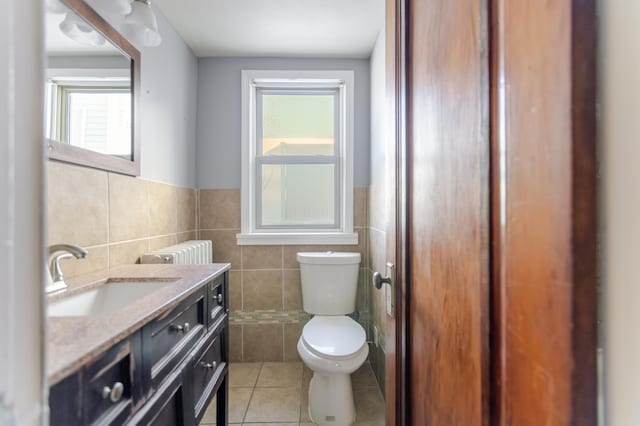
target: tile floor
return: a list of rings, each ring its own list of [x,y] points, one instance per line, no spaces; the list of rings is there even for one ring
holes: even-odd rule
[[[251,426],[309,426],[314,424],[309,419],[307,405],[308,386],[313,373],[300,362],[266,362],[264,363],[231,363],[230,370],[229,423]],[[384,426],[384,404],[382,396],[369,363],[365,363],[352,377],[357,415],[357,426]],[[215,398],[202,419],[201,425],[215,425]]]

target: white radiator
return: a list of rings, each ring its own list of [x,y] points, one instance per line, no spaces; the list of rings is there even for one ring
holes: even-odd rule
[[[208,240],[192,240],[164,248],[142,255],[140,259],[142,264],[208,264],[212,263],[213,255],[212,241]]]

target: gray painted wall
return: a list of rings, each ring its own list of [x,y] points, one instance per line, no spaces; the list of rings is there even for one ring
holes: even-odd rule
[[[370,101],[371,126],[370,168],[373,169],[385,164],[386,160],[385,146],[384,142],[386,129],[385,125],[388,118],[385,112],[387,106],[385,98],[386,94],[385,54],[385,33],[383,29],[378,36],[370,60],[371,86],[370,90],[371,102]],[[371,173],[371,184],[382,184],[384,180],[384,173]]]
[[[148,179],[182,186],[195,187],[196,181],[195,165],[196,151],[196,112],[198,69],[198,62],[196,56],[162,14],[157,7],[153,9],[157,16],[162,42],[159,46],[146,48],[138,46],[142,56],[141,76],[142,80],[141,109],[141,130],[142,148],[141,177]],[[119,28],[123,23],[114,21],[107,16],[114,27]]]
[[[198,65],[197,143],[197,187],[204,189],[218,189],[241,188],[241,69],[289,69],[304,70],[308,69],[329,70],[355,70],[355,158],[354,181],[356,186],[367,186],[369,182],[370,99],[369,60],[317,59],[247,58],[199,58]]]
[[[142,156],[141,173],[144,178],[182,186],[196,187],[196,122],[198,67],[198,62],[195,55],[169,23],[159,10],[155,8],[158,18],[159,29],[163,39],[160,46],[153,48],[143,48],[142,53],[142,113],[141,118]]]
[[[599,326],[604,359],[604,372],[600,364],[599,424],[611,426],[634,426],[640,424],[640,334],[636,327],[640,320],[640,269],[637,262],[640,257],[640,193],[637,189],[640,179],[638,163],[640,156],[640,123],[637,112],[640,108],[640,3],[625,0],[599,0],[598,46],[599,98],[599,119],[598,124],[600,159],[599,169],[600,187],[600,261],[601,283]]]
[[[0,322],[3,326],[0,341],[0,425],[38,426],[46,424],[45,377],[43,336],[46,330],[42,316],[44,258],[43,207],[43,169],[44,147],[42,140],[42,124],[43,39],[42,15],[43,1],[5,0],[2,4],[3,23],[0,27],[0,130],[0,290]]]

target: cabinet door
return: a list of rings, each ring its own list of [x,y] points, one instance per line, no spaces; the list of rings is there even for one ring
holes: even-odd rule
[[[193,423],[186,418],[185,413],[185,403],[183,391],[181,371],[176,371],[166,379],[154,395],[132,419],[128,424],[131,425],[166,426],[191,426]]]

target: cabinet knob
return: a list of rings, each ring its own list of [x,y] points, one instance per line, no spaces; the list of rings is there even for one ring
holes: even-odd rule
[[[171,330],[179,332],[187,333],[190,331],[191,327],[189,323],[185,321],[184,325],[172,325],[170,326]]]
[[[121,382],[117,382],[111,387],[105,385],[102,391],[102,395],[103,399],[109,398],[111,402],[116,403],[122,398],[124,390],[124,386]]]
[[[217,367],[217,363],[215,361],[211,363],[203,362],[201,362],[200,365],[204,368],[208,369],[213,370]]]
[[[224,298],[222,293],[218,293],[214,298],[220,306],[223,302]]]

